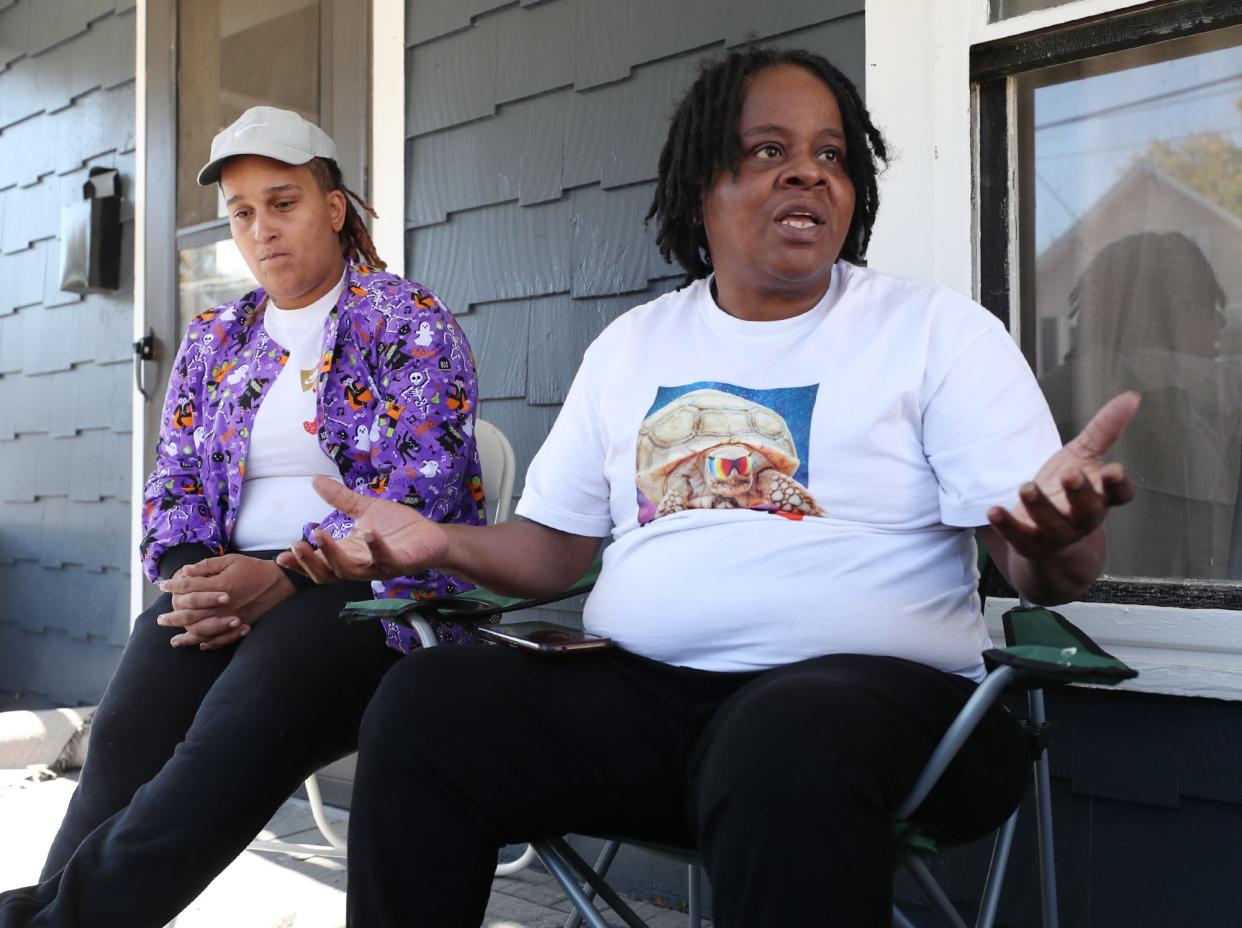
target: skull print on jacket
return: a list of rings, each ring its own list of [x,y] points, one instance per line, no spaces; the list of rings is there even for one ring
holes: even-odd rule
[[[477,373],[467,339],[450,313],[429,290],[389,273],[351,262],[342,294],[326,320],[317,391],[317,428],[320,448],[337,466],[347,488],[404,503],[441,522],[484,524],[484,509],[469,488],[481,472],[474,437]],[[160,558],[174,546],[197,542],[221,554],[228,550],[242,492],[250,434],[261,401],[289,355],[260,325],[267,297],[259,288],[237,301],[216,307],[193,318],[173,364],[164,408],[154,471],[145,483],[140,550],[147,578],[157,579]],[[373,584],[378,595],[388,598],[419,598],[468,590],[469,583],[431,570],[421,574]],[[352,519],[335,510],[318,525],[339,539],[351,529]],[[316,523],[307,523],[302,533],[309,542]]]

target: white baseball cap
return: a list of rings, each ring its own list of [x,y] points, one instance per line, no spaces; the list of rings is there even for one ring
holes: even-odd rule
[[[256,106],[247,110],[233,123],[217,134],[212,141],[210,159],[198,173],[197,182],[203,186],[210,186],[219,180],[221,165],[229,158],[240,155],[261,155],[292,165],[302,165],[317,157],[335,160],[337,151],[333,140],[320,128],[294,112],[266,106]]]

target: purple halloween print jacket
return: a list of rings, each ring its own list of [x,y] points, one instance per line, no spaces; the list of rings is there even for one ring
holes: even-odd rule
[[[350,263],[340,299],[326,319],[317,393],[317,423],[320,448],[338,467],[347,487],[414,506],[430,519],[468,524],[485,524],[481,471],[474,438],[476,375],[473,355],[460,327],[434,294],[417,284],[364,265]],[[259,406],[289,356],[261,325],[267,298],[262,288],[192,319],[171,369],[154,469],[145,484],[140,551],[147,578],[157,579],[161,556],[176,546],[196,543],[222,554],[228,550],[243,488],[250,432]],[[470,583],[432,570],[419,575],[372,583],[376,595],[385,598],[421,598],[469,590]],[[340,539],[353,527],[352,519],[336,510],[318,525]],[[384,623],[390,645],[409,649],[408,630]],[[316,523],[308,523],[302,533],[309,542]]]

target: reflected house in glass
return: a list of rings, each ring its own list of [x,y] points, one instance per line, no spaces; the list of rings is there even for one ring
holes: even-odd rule
[[[1218,347],[1221,355],[1242,355],[1242,261],[1242,218],[1145,159],[1139,159],[1036,259],[1039,374],[1062,362],[1069,349],[1072,304],[1069,296],[1090,263],[1105,246],[1128,235],[1146,232],[1180,232],[1197,246],[1212,269],[1227,301],[1223,311],[1226,323]]]

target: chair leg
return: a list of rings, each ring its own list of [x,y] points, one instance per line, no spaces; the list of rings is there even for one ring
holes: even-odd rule
[[[992,928],[996,917],[1001,892],[1019,812],[1015,811],[998,831],[994,847],[993,855],[986,880],[979,913],[976,923],[976,928]]]
[[[312,774],[304,783],[313,819],[320,832],[332,847],[343,851],[347,845],[346,839],[333,828],[328,821],[316,775]]]
[[[550,841],[538,841],[531,843],[544,866],[562,888],[574,906],[577,914],[592,928],[610,928],[588,898],[568,864],[560,858]]]
[[[1050,775],[1048,758],[1046,750],[1041,752],[1035,764],[1035,798],[1039,843],[1043,928],[1058,928],[1059,924],[1057,900]],[[1043,690],[1033,690],[1027,695],[1031,722],[1038,726],[1043,725],[1046,721]]]
[[[346,838],[338,833],[328,821],[316,776],[312,774],[304,783],[313,820],[324,837],[329,842],[326,846],[288,842],[283,840],[266,840],[257,838],[249,844],[247,850],[261,852],[293,855],[305,854],[341,860],[346,859]]]
[[[910,852],[904,852],[901,858],[901,862],[910,874],[942,923],[951,928],[968,928],[952,903],[939,885],[922,859]]]
[[[606,876],[619,849],[620,841],[606,841],[593,868],[594,872],[602,877]],[[564,928],[578,928],[582,921],[582,914],[576,907],[565,922]],[[594,889],[588,885],[582,887],[585,897],[589,901],[593,900],[596,895]]]
[[[701,928],[701,885],[702,869],[700,865],[696,863],[688,864],[688,928]]]
[[[913,922],[894,904],[892,912],[892,924],[893,928],[916,928]]]
[[[494,877],[506,877],[517,873],[529,866],[535,859],[537,855],[534,849],[531,845],[527,845],[522,854],[516,859],[510,862],[498,864],[494,873]]]
[[[597,910],[590,902],[574,877],[584,878],[609,907],[631,928],[649,928],[642,920],[598,874],[594,872],[563,838],[536,843],[536,848],[545,864],[574,903],[579,906],[585,920],[594,928],[606,928]]]

